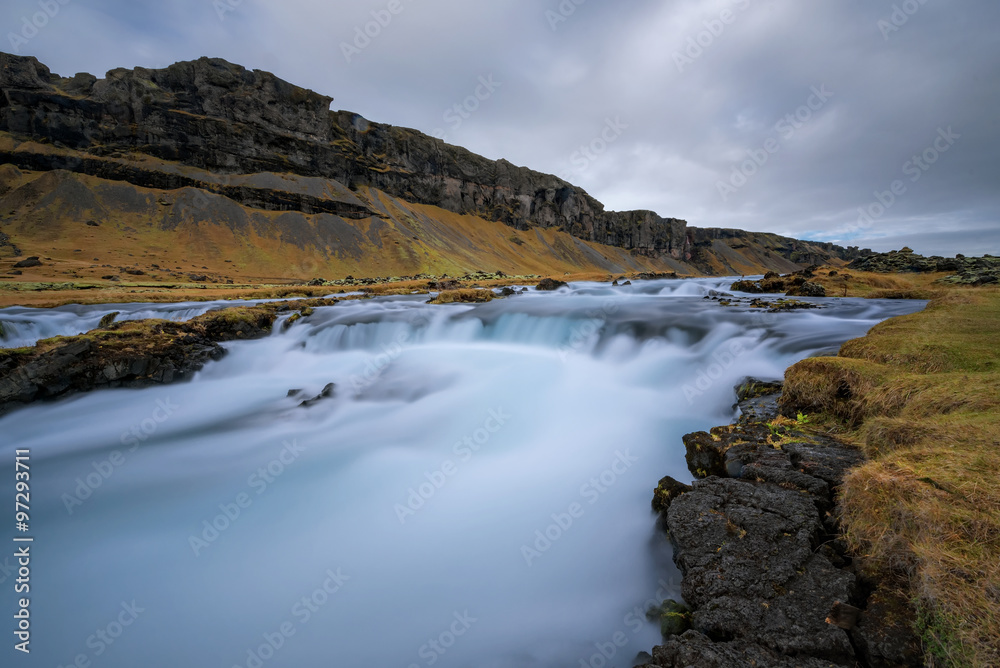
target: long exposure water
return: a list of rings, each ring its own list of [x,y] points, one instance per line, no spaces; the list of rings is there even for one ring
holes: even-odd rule
[[[774,314],[704,299],[709,290],[727,289],[730,280],[650,281],[622,288],[586,282],[552,293],[532,292],[482,305],[429,306],[425,296],[342,302],[260,340],[226,344],[229,354],[185,383],[138,390],[104,390],[23,408],[0,418],[0,476],[14,480],[14,449],[31,449],[32,654],[16,654],[9,630],[2,665],[171,668],[190,667],[631,666],[634,656],[659,642],[659,630],[640,613],[650,598],[679,596],[678,578],[648,505],[658,480],[667,474],[689,482],[680,436],[732,420],[735,384],[744,376],[780,378],[788,366],[808,356],[829,353],[884,319],[921,309],[924,302],[829,299],[821,309]],[[7,346],[29,345],[39,337],[87,331],[108,311],[122,310],[122,317],[189,317],[224,304],[131,305],[0,310]],[[0,599],[5,616],[15,608],[13,547],[0,553]],[[605,664],[597,660],[617,632],[626,641]],[[13,546],[13,511],[0,532],[4,546]],[[334,396],[300,407],[334,382]]]

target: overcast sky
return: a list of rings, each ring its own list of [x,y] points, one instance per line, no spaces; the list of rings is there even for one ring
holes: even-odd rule
[[[5,0],[0,19],[5,36],[0,49],[35,56],[63,76],[85,70],[99,76],[115,67],[161,67],[208,55],[262,70],[336,98],[332,108],[353,110],[372,120],[419,129],[486,156],[557,174],[586,189],[610,209],[648,209],[704,227],[734,227],[888,250],[907,245],[924,254],[1000,254],[1000,5],[994,0],[512,0],[487,4],[462,0],[177,0]],[[54,16],[29,40],[12,40],[45,5]]]

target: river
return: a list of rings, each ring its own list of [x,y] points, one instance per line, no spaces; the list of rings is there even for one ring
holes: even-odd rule
[[[679,596],[679,579],[649,507],[653,489],[664,474],[689,482],[681,435],[731,421],[735,385],[742,377],[780,378],[788,366],[808,356],[830,353],[884,319],[922,309],[924,302],[847,299],[814,300],[824,308],[774,314],[704,299],[710,290],[726,290],[731,279],[657,280],[619,287],[579,282],[555,293],[531,292],[481,305],[429,306],[424,295],[339,303],[260,340],[225,344],[229,354],[182,384],[135,390],[103,390],[27,407],[0,418],[0,477],[13,481],[15,448],[31,452],[31,581],[32,653],[16,653],[8,630],[2,665],[172,668],[424,666],[488,667],[629,666],[636,654],[658,644],[659,630],[640,614],[648,599]],[[183,319],[232,303],[0,309],[7,346],[29,345],[39,337],[87,331],[108,311],[122,311],[121,318],[164,317]],[[15,609],[13,558],[0,556],[0,597],[4,616]],[[8,489],[0,540],[13,545],[13,485]],[[333,382],[333,395],[301,407]]]

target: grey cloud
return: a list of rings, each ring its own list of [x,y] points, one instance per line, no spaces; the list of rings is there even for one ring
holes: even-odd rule
[[[352,109],[371,119],[431,131],[445,130],[447,140],[488,156],[566,175],[612,208],[648,208],[704,226],[726,226],[843,241],[884,250],[907,243],[922,251],[1000,252],[1000,175],[995,158],[1000,147],[1000,45],[993,34],[1000,23],[1000,6],[988,0],[878,0],[804,3],[788,0],[585,1],[551,0],[479,4],[447,0],[401,0],[403,9],[349,63],[342,50],[390,1],[346,2],[244,0],[220,21],[211,0],[162,3],[97,0],[72,4],[24,49],[62,73],[165,64],[209,54],[265,70],[337,98],[334,107]],[[939,129],[950,128],[962,137],[913,183],[906,164],[934,144]],[[717,186],[774,138],[780,146],[736,191],[723,198]],[[476,93],[479,77],[492,75],[501,85],[457,126],[444,113]],[[598,138],[607,119],[620,118],[629,128],[591,160],[580,161],[578,150]],[[778,122],[808,104],[813,86],[824,86],[834,94],[789,134]],[[898,179],[907,187],[880,216],[859,225],[859,207],[868,207]],[[883,34],[878,22],[891,16],[895,7],[918,8],[897,30]],[[35,3],[18,0],[4,9],[0,26],[14,26]],[[548,11],[557,12],[576,8],[553,28]],[[679,68],[677,53],[691,60]]]

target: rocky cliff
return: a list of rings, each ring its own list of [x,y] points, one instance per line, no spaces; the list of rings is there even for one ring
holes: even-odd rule
[[[81,73],[69,78],[59,77],[35,59],[0,53],[0,131],[15,139],[16,149],[0,150],[0,162],[38,171],[61,169],[150,188],[171,190],[191,186],[224,196],[248,207],[359,218],[383,215],[350,195],[367,188],[410,202],[503,223],[516,229],[553,228],[587,241],[680,262],[706,273],[743,273],[756,266],[790,271],[788,262],[806,264],[835,258],[852,259],[854,250],[769,235],[752,235],[736,230],[700,230],[649,211],[610,212],[586,192],[558,178],[500,160],[495,162],[414,130],[375,123],[347,111],[330,111],[332,98],[292,85],[266,72],[248,70],[220,59],[203,58],[157,70],[141,68],[111,70],[104,79]],[[330,182],[335,193],[307,194],[299,184],[291,194],[282,187],[251,187],[231,180],[254,174],[282,174]],[[180,169],[164,169],[163,163],[200,170],[214,176],[195,180]],[[751,260],[733,250],[739,251],[741,239],[744,247],[754,246]],[[135,164],[137,155],[153,157],[157,165]],[[780,267],[758,262],[773,253]],[[59,150],[39,150],[38,144]]]

